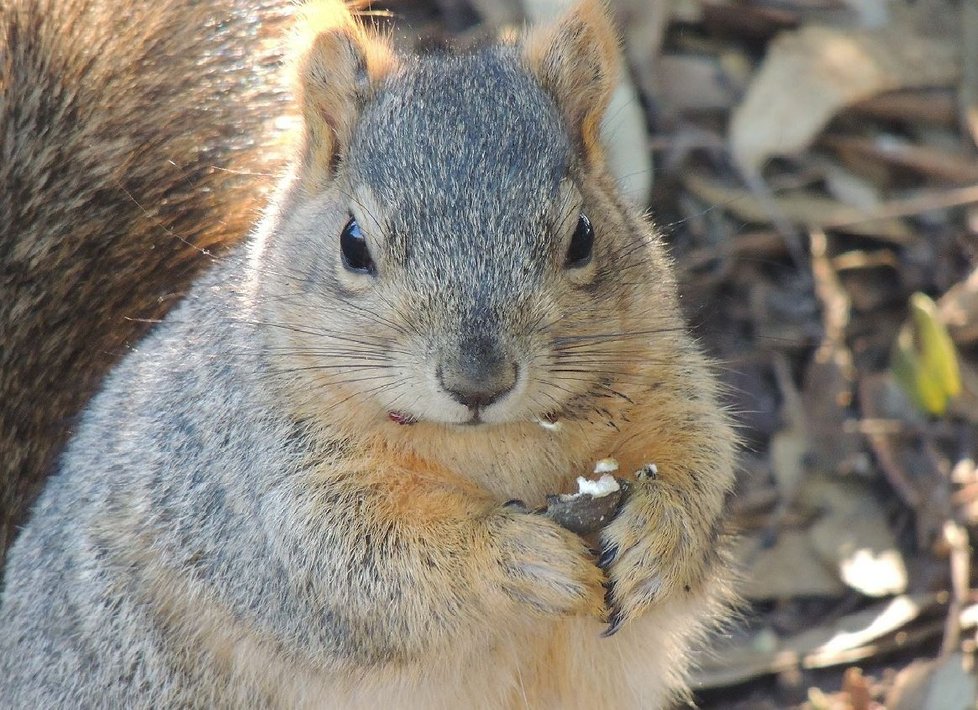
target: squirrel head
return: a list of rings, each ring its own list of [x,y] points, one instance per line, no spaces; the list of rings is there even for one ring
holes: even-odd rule
[[[598,128],[618,78],[617,38],[600,1],[586,0],[550,26],[533,29],[520,40],[459,56],[397,57],[385,43],[350,20],[317,35],[301,64],[300,83],[305,135],[301,159],[269,236],[279,294],[268,301],[288,343],[283,349],[308,396],[359,403],[379,418],[444,425],[502,424],[591,418],[627,397],[649,355],[650,334],[674,319],[668,264],[650,227],[625,205],[605,167]]]

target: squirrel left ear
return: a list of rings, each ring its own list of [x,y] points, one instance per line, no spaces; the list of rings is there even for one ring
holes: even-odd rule
[[[602,0],[582,0],[552,25],[532,28],[522,43],[523,57],[539,82],[553,96],[581,150],[589,161],[601,156],[600,124],[619,79],[619,53],[618,38]]]
[[[318,14],[306,19],[319,28],[299,65],[299,86],[300,104],[304,125],[303,175],[310,181],[310,187],[320,187],[331,179],[341,156],[351,140],[355,123],[374,84],[395,69],[396,59],[392,49],[381,39],[372,35],[358,23],[341,3],[312,3]]]

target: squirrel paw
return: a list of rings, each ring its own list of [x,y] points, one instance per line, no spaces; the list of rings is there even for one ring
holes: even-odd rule
[[[713,522],[698,514],[699,509],[689,491],[682,491],[658,479],[655,465],[648,465],[639,470],[630,485],[628,495],[615,519],[603,529],[600,536],[601,550],[597,565],[608,574],[605,598],[608,625],[602,635],[609,636],[617,632],[623,623],[639,616],[653,604],[680,594],[691,594],[701,583],[709,566]]]
[[[505,575],[503,588],[507,595],[545,614],[585,614],[599,618],[603,616],[604,575],[595,563],[588,547],[579,536],[564,529],[549,519],[528,511],[517,501],[511,501],[502,507],[491,520],[494,536],[501,554],[500,563]]]

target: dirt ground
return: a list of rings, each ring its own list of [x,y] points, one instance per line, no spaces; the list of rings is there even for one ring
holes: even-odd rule
[[[626,101],[607,118],[611,146],[637,161],[618,169],[634,198],[647,207],[674,249],[687,313],[700,340],[717,361],[744,443],[738,490],[730,502],[747,603],[742,620],[709,648],[696,679],[701,708],[957,709],[976,706],[975,655],[978,602],[970,539],[978,529],[978,176],[978,4],[935,0],[908,3],[884,0],[611,0],[621,25],[628,68]],[[471,45],[563,4],[557,0],[407,0],[390,3],[399,40],[427,49]]]

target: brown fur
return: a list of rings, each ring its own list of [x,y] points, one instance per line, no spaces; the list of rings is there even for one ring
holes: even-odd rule
[[[96,389],[104,374],[155,318],[161,317],[180,297],[191,279],[219,252],[248,232],[283,161],[272,121],[285,111],[275,40],[292,10],[287,2],[227,0],[134,0],[123,5],[109,0],[7,0],[0,4],[0,353],[0,561],[56,455],[70,433],[76,413]]]

